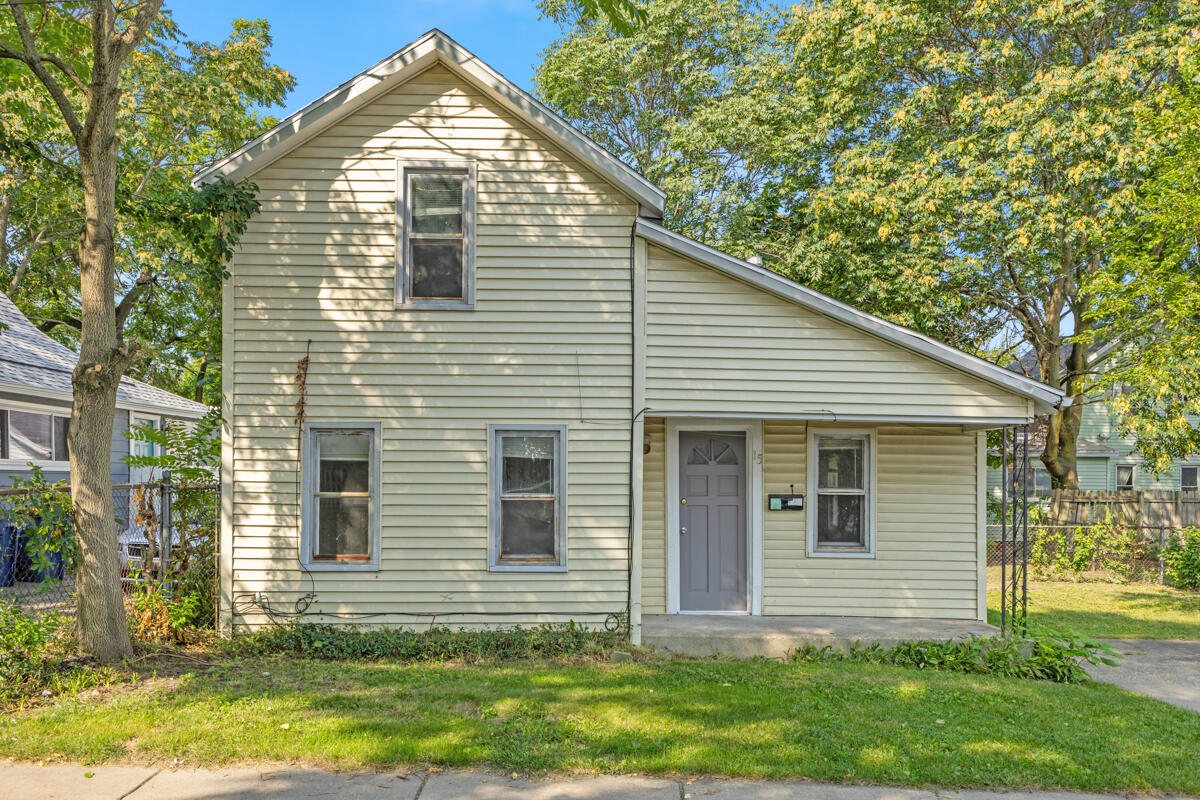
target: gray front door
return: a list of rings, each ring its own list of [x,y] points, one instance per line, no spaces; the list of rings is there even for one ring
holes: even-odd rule
[[[680,574],[680,609],[686,611],[747,611],[746,524],[746,437],[744,433],[680,432],[679,560]]]

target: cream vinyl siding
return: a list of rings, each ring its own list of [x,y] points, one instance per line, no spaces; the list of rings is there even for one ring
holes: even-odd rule
[[[828,615],[957,618],[977,618],[978,566],[977,490],[977,434],[954,426],[883,426],[877,428],[875,558],[807,558],[806,518],[807,512],[763,511],[763,615]],[[646,458],[645,479],[643,613],[666,613],[665,526],[665,479],[664,431],[661,420],[647,419],[652,451]],[[811,503],[807,490],[807,425],[802,421],[765,421],[763,435],[763,493],[790,493],[792,484]],[[821,422],[821,429],[837,427]]]
[[[404,615],[437,612],[443,624],[574,619],[594,623],[625,607],[631,386],[630,235],[637,205],[438,65],[429,69],[253,175],[263,209],[251,222],[233,263],[227,315],[233,319],[226,385],[231,416],[232,500],[232,597],[252,625],[266,621],[245,606],[253,591],[265,592],[274,607],[290,611],[296,598],[313,587],[318,599],[310,611],[380,614],[356,622],[395,623],[430,621]],[[311,339],[306,421],[382,421],[381,564],[378,572],[302,574],[298,565],[296,367]],[[475,311],[395,309],[396,159],[471,159],[477,163]],[[567,566],[566,574],[488,573],[488,424],[567,425]]]
[[[816,614],[867,616],[977,618],[978,561],[977,503],[984,500],[976,497],[977,435],[952,426],[883,426],[877,428],[875,557],[871,559],[806,558],[806,512],[764,511],[764,554],[763,615]],[[807,491],[806,459],[807,425],[797,421],[768,421],[764,423],[764,494],[788,492],[790,483],[799,491]]]
[[[666,593],[666,482],[665,421],[660,418],[647,418],[645,422],[645,434],[650,437],[651,452],[643,457],[643,483],[644,499],[643,503],[642,592],[643,614],[663,614],[667,612]]]
[[[1029,401],[1005,390],[806,309],[652,244],[649,248],[647,316],[647,403],[652,413],[677,414],[798,415],[815,418],[854,415],[938,419],[1026,418]]]

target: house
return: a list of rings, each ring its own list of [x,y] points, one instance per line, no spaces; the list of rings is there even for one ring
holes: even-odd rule
[[[78,358],[76,354],[37,329],[5,294],[0,293],[0,471],[0,486],[10,486],[14,475],[29,476],[31,463],[41,468],[47,479],[57,481],[69,478],[66,436],[71,411],[72,393],[71,376]],[[145,449],[154,445],[143,442],[132,442],[124,435],[130,427],[145,424],[159,427],[168,419],[196,419],[208,412],[208,407],[125,376],[119,384],[110,460],[113,482],[119,484],[144,480],[146,476],[130,468],[123,459],[137,448]]]
[[[1143,490],[1152,491],[1200,491],[1200,454],[1174,461],[1169,469],[1157,474],[1146,467],[1133,439],[1117,434],[1118,420],[1108,402],[1120,388],[1107,391],[1096,391],[1085,398],[1081,412],[1081,422],[1077,445],[1077,472],[1080,490],[1102,492]],[[1028,485],[1033,497],[1048,498],[1051,493],[1051,478],[1038,457],[1044,449],[1044,422],[1040,421],[1031,428],[1029,448],[1031,479]],[[1089,354],[1090,368],[1099,374],[1112,363],[1108,357],[1111,345],[1099,344]],[[1029,374],[1037,374],[1037,361],[1033,353],[1026,353],[1010,368]],[[989,469],[988,482],[989,492],[998,499],[1002,482],[999,467]],[[1064,345],[1061,352],[1065,361],[1071,345]]]
[[[436,29],[343,84],[195,178],[253,181],[261,204],[230,264],[223,314],[222,624],[253,627],[293,618],[345,623],[488,625],[570,620],[595,625],[628,621],[637,642],[645,618],[672,615],[818,615],[975,620],[985,619],[985,430],[1029,421],[1064,402],[1061,392],[867,314],[662,227],[664,193]]]

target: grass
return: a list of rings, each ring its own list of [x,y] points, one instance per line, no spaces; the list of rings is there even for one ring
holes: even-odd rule
[[[1032,626],[1070,631],[1079,635],[1095,638],[1200,639],[1200,593],[1151,584],[1120,584],[1100,582],[1032,581],[1028,583],[1029,619]],[[999,625],[999,576],[990,582],[988,594],[989,622]]]
[[[1200,793],[1200,716],[1099,683],[1075,685],[854,664],[656,660],[623,664],[535,663],[464,666],[261,657],[232,659],[174,677],[145,677],[131,688],[18,711],[0,723],[0,755],[35,760],[171,762],[210,766],[252,761],[303,763],[337,769],[394,769],[427,765],[455,768],[479,767],[519,772],[701,774],[932,786],[991,786]]]

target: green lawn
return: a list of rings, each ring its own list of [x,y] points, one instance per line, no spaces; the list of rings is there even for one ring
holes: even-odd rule
[[[1102,684],[1073,685],[852,664],[784,664],[772,662],[651,661],[628,664],[449,666],[364,662],[327,662],[293,658],[243,658],[174,678],[145,678],[135,686],[10,714],[0,725],[0,756],[93,762],[124,761],[218,765],[250,761],[302,763],[342,769],[393,769],[411,766],[479,767],[520,772],[699,774],[947,786],[1039,786],[1091,790],[1152,790],[1200,794],[1200,716]]]
[[[1097,638],[1200,639],[1200,594],[1152,584],[1119,584],[1096,582],[1051,582],[1029,581],[1028,586],[1030,624],[1037,627],[1072,631],[1077,634]],[[988,585],[989,622],[999,625],[999,576]]]

